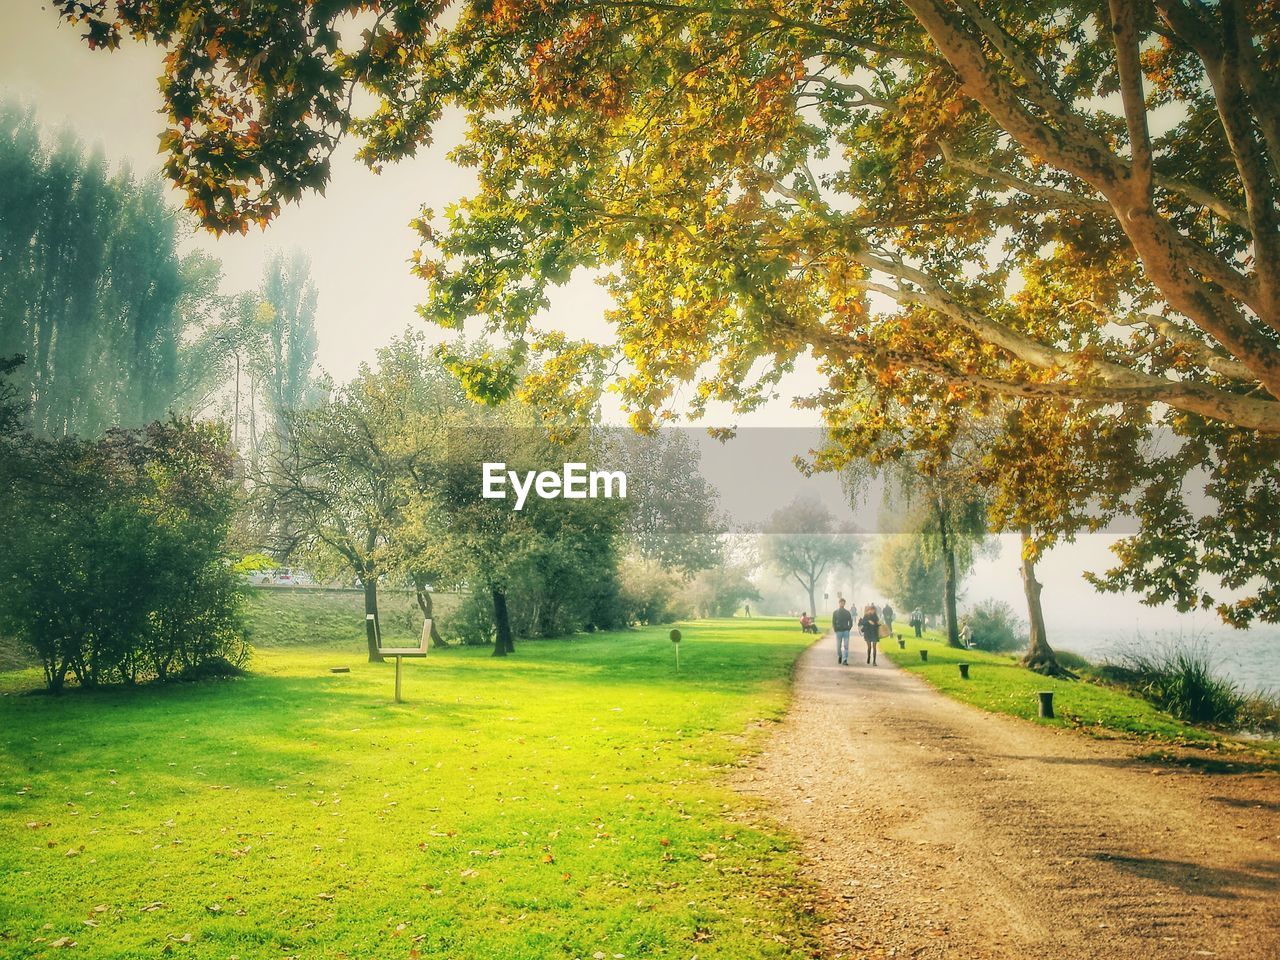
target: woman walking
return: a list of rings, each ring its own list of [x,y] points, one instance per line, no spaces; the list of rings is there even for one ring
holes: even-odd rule
[[[880,634],[881,621],[875,605],[869,603],[864,609],[862,617],[858,621],[857,626],[862,634],[867,647],[867,664],[876,665],[876,656]]]

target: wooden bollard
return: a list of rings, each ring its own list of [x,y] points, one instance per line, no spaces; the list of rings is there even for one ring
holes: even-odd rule
[[[928,661],[928,650],[922,648],[919,652],[921,661]]]
[[[905,639],[898,638],[897,642],[900,649],[905,649],[906,644]]]
[[[1053,691],[1038,691],[1037,694],[1039,702],[1039,718],[1051,719],[1055,717],[1053,706]]]
[[[960,677],[963,679],[969,679],[969,664],[963,662],[958,664]]]

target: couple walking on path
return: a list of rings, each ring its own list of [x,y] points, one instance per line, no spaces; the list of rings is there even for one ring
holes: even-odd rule
[[[840,598],[838,607],[832,614],[832,626],[836,639],[838,664],[848,665],[850,634],[854,626],[853,613],[846,608],[846,599]],[[867,605],[856,624],[867,645],[867,663],[873,665],[877,664],[877,655],[878,643],[881,637],[881,620],[875,605]]]

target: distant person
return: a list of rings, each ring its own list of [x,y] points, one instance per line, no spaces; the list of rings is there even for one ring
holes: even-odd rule
[[[924,623],[923,611],[917,607],[910,613],[910,624],[914,631],[915,637],[920,638],[922,635],[922,631]]]
[[[895,616],[895,612],[892,606],[888,602],[883,606],[881,615],[883,622],[891,635]]]
[[[849,643],[850,633],[853,627],[853,615],[846,607],[846,601],[843,597],[838,600],[838,608],[832,613],[831,624],[836,637],[837,655],[837,662],[841,665],[848,665]]]
[[[858,620],[857,625],[864,639],[867,649],[867,664],[876,665],[876,655],[880,638],[881,621],[875,605],[869,603],[864,609],[862,617]]]
[[[802,633],[810,633],[811,621],[809,615],[806,613],[802,613],[800,617],[800,624],[802,629]]]
[[[751,618],[752,614],[751,613],[751,609],[749,603],[744,605],[745,615],[746,618]]]
[[[969,623],[965,622],[962,627],[960,633],[960,640],[964,648],[971,648],[974,646],[972,629]]]

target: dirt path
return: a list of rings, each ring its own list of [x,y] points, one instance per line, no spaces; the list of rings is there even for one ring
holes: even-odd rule
[[[744,769],[740,788],[766,801],[768,813],[802,839],[808,872],[819,888],[827,957],[1036,958],[1069,960],[1178,957],[1280,958],[1280,777],[1270,774],[1209,775],[1143,763],[1137,743],[1099,740],[990,714],[948,699],[882,658],[879,666],[837,666],[830,635],[806,652],[798,667],[792,709],[763,752]]]

